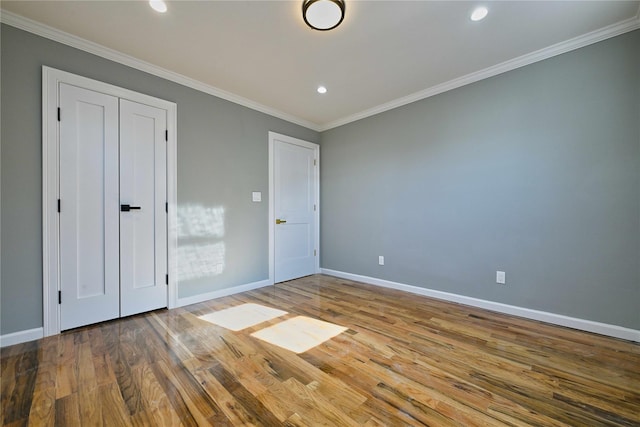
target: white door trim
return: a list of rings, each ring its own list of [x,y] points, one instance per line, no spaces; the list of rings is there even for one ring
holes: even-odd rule
[[[58,86],[61,82],[167,110],[167,126],[168,130],[167,157],[168,248],[168,308],[177,307],[177,285],[176,281],[177,265],[177,215],[177,107],[175,103],[160,99],[49,67],[43,65],[42,72],[42,187],[43,285],[43,316],[44,336],[60,334],[60,317],[58,300],[59,280],[59,227],[57,205],[59,190],[59,159],[57,106],[58,102]]]
[[[317,208],[315,212],[315,229],[314,231],[317,250],[317,255],[315,259],[315,272],[320,274],[320,208],[320,146],[317,144],[273,132],[270,131],[268,135],[269,139],[268,157],[269,165],[269,183],[268,196],[269,204],[268,209],[269,213],[268,217],[269,225],[269,280],[270,284],[275,284],[275,238],[275,205],[274,201],[275,189],[274,151],[274,145],[276,140],[285,142],[307,148],[314,151],[314,157],[316,161],[315,176],[315,203]]]

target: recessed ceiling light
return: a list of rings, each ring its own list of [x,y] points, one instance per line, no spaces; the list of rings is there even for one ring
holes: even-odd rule
[[[317,88],[317,92],[321,94],[325,94],[327,92],[327,88],[324,86],[320,86]]]
[[[483,19],[487,16],[488,12],[487,8],[483,6],[475,8],[469,18],[473,21],[479,21]]]
[[[149,3],[150,7],[154,9],[154,10],[158,12],[163,13],[167,11],[167,7],[166,3],[162,0],[150,0]]]

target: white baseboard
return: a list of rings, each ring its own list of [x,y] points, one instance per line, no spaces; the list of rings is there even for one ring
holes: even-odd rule
[[[399,290],[442,300],[454,302],[493,311],[586,331],[631,341],[640,342],[640,331],[628,328],[536,310],[450,293],[385,280],[376,278],[327,269],[321,269],[322,274],[338,277],[387,288]],[[177,307],[198,303],[272,285],[269,279],[193,296],[178,299]],[[11,333],[0,336],[0,347],[5,347],[39,339],[44,337],[43,327]]]
[[[260,281],[202,294],[184,298],[179,298],[176,307],[184,306],[214,299],[268,286],[274,284],[269,280]],[[44,337],[44,329],[41,327],[28,330],[16,332],[0,336],[0,347],[5,347],[39,339]]]
[[[322,273],[328,275],[392,289],[400,290],[433,298],[467,305],[502,313],[567,327],[636,342],[640,342],[640,330],[633,329],[552,313],[515,306],[471,297],[404,284],[371,277],[327,269],[321,269]]]
[[[180,307],[192,304],[195,304],[213,299],[231,295],[264,287],[274,284],[269,280],[255,282],[219,290],[184,298],[178,298],[177,305],[176,307]]]
[[[5,347],[13,345],[31,341],[43,338],[44,334],[43,326],[38,328],[30,329],[31,330],[20,331],[0,336],[0,347]]]

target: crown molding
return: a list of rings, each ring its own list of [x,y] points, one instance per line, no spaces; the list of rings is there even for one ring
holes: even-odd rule
[[[240,96],[166,69],[76,36],[5,10],[0,9],[0,22],[37,35],[98,56],[153,75],[214,96],[307,128],[318,132],[321,126],[309,121],[269,107]]]
[[[487,68],[434,86],[343,118],[324,124],[318,124],[277,110],[240,96],[152,64],[84,39],[2,9],[0,15],[0,22],[93,54],[104,58],[226,100],[307,128],[318,132],[322,132],[430,97],[537,62],[611,38],[640,28],[640,6],[636,16],[568,40],[521,56]]]
[[[395,100],[380,105],[329,123],[322,125],[319,130],[321,132],[359,120],[427,98],[485,79],[537,62],[590,45],[640,28],[640,6],[636,16],[602,28],[550,46],[466,75]]]

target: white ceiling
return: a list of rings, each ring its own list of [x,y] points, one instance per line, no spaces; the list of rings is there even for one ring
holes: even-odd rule
[[[547,57],[573,48],[640,27],[640,1],[346,1],[346,19],[337,29],[327,32],[314,31],[305,26],[301,16],[301,1],[170,1],[166,15],[153,11],[145,1],[2,1],[3,21],[11,24],[19,15],[152,64],[165,77],[170,70],[177,81],[190,81],[210,92],[319,130],[325,129]],[[481,22],[471,22],[468,15],[479,3],[489,6],[489,16]],[[315,91],[321,83],[329,92],[322,96]]]

